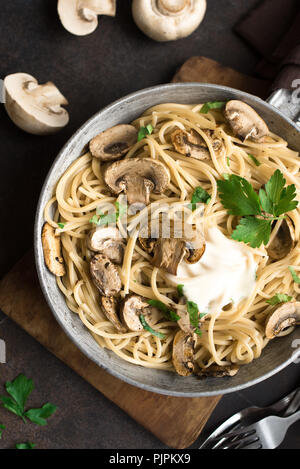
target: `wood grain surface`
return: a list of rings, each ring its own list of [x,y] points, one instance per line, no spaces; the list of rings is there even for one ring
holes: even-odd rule
[[[29,251],[0,282],[0,309],[56,356],[74,370],[87,381],[167,445],[174,448],[185,448],[191,445],[199,435],[221,396],[198,398],[184,398],[163,396],[136,388],[115,378],[100,368],[87,358],[68,338],[55,320],[40,290],[35,269],[33,252]],[[265,97],[267,90],[268,83],[244,75],[232,69],[225,67],[210,59],[202,57],[193,57],[186,62],[175,75],[173,82],[185,81],[209,82],[230,86]]]

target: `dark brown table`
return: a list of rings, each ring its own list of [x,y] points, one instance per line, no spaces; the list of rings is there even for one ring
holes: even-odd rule
[[[32,244],[32,229],[36,204],[44,178],[54,158],[64,143],[81,124],[106,104],[134,90],[169,81],[178,67],[192,55],[205,55],[246,73],[252,73],[258,57],[231,31],[233,26],[258,0],[209,0],[205,20],[194,34],[185,40],[163,44],[151,41],[138,30],[131,17],[130,0],[118,0],[117,18],[101,17],[98,28],[92,35],[80,38],[65,32],[58,19],[55,0],[14,0],[14,2],[1,2],[0,21],[0,55],[1,79],[10,73],[25,72],[33,74],[41,83],[52,79],[69,101],[70,124],[60,133],[50,137],[35,137],[20,131],[9,120],[4,109],[0,105],[0,172],[1,176],[0,195],[1,212],[0,233],[0,275],[4,274]],[[5,423],[7,428],[0,443],[0,448],[12,448],[16,442],[33,441],[41,448],[165,448],[162,444],[42,347],[0,312],[0,337],[7,343],[7,363],[0,366],[0,387],[21,372],[34,379],[36,389],[28,403],[33,407],[49,400],[60,408],[47,427],[42,428],[29,424],[25,426],[17,417],[0,408],[0,423]],[[209,421],[204,433],[235,411],[251,404],[266,405],[299,385],[299,365],[292,365],[276,376],[248,390],[224,397]],[[300,449],[300,424],[296,424],[290,431],[283,447]]]

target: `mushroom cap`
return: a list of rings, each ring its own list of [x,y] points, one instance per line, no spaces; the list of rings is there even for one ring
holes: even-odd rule
[[[252,140],[257,141],[262,141],[263,138],[269,134],[269,130],[267,125],[264,121],[251,106],[241,101],[237,100],[231,100],[226,103],[224,114],[230,125],[232,129],[234,134],[244,139],[251,137]]]
[[[123,238],[122,238],[119,230],[115,227],[100,227],[95,228],[90,231],[87,237],[87,244],[89,249],[95,252],[99,252],[103,254],[109,258],[113,262],[117,264],[121,264],[123,259],[125,243]]]
[[[103,296],[116,296],[119,294],[122,285],[118,270],[108,257],[102,254],[97,254],[90,260],[90,270],[93,281],[95,285]]]
[[[294,248],[295,244],[295,230],[293,224],[289,218],[283,219],[280,227],[276,235],[272,241],[267,248],[267,252],[270,257],[275,260],[280,260],[287,256],[292,249]]]
[[[154,256],[152,260],[152,264],[157,267],[164,269],[171,274],[176,275],[178,267],[181,262],[186,254],[186,244],[184,240],[175,238],[159,238],[156,242],[154,248]]]
[[[158,309],[149,305],[145,298],[139,295],[133,294],[128,294],[124,299],[121,306],[121,315],[123,323],[127,326],[129,330],[134,331],[139,331],[144,330],[138,315],[143,314],[148,323],[152,325],[156,323],[161,318],[161,314]]]
[[[296,301],[291,302],[283,303],[270,315],[266,322],[265,331],[267,339],[272,339],[282,332],[286,328],[300,324],[300,302]]]
[[[149,197],[149,192],[153,191],[153,193],[158,194],[162,193],[167,187],[170,181],[170,175],[168,170],[162,162],[149,158],[127,158],[115,162],[108,166],[104,173],[104,179],[106,184],[114,193],[118,194],[124,190],[127,196],[129,205],[130,204],[137,202],[147,203]]]
[[[138,131],[134,126],[125,124],[121,124],[110,128],[102,132],[95,137],[90,141],[89,148],[92,155],[93,156],[98,158],[102,161],[112,161],[121,158],[129,149],[133,145],[137,142]]]
[[[43,85],[39,85],[36,79],[30,75],[25,73],[15,73],[5,77],[4,81],[5,97],[5,108],[12,121],[20,128],[29,133],[39,135],[45,135],[57,132],[67,124],[69,120],[68,112],[61,106],[69,103],[52,82],[49,82]]]
[[[194,370],[194,354],[195,340],[193,334],[185,332],[181,330],[176,333],[174,338],[173,345],[172,358],[174,367],[177,373],[182,376],[188,376],[192,374]]]
[[[202,378],[211,377],[223,377],[228,376],[232,377],[236,375],[237,374],[239,370],[239,366],[234,364],[227,366],[211,365],[207,368],[202,368],[196,371],[196,375]]]
[[[174,40],[188,36],[197,28],[203,19],[206,9],[206,0],[159,0],[155,1],[151,0],[133,0],[132,7],[133,17],[138,27],[149,37],[157,41],[167,41]]]
[[[46,222],[43,227],[42,232],[42,243],[44,255],[45,262],[49,270],[55,275],[59,277],[64,276],[65,274],[64,260],[61,253],[61,241],[60,236],[55,236],[55,230],[50,224]]]
[[[90,34],[98,27],[98,19],[97,15],[104,15],[115,16],[116,10],[116,0],[58,0],[57,8],[58,14],[62,24],[66,30],[75,35],[81,36]]]
[[[119,302],[117,298],[115,297],[110,297],[102,296],[101,299],[101,308],[103,312],[107,318],[114,326],[119,332],[124,333],[127,331],[126,327],[122,324],[119,318],[118,314]]]

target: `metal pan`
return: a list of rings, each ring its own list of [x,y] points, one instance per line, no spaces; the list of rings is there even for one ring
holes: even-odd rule
[[[97,113],[76,132],[61,150],[49,172],[42,190],[37,208],[34,239],[36,264],[40,282],[44,295],[56,319],[69,337],[85,355],[114,376],[128,383],[153,392],[175,396],[196,397],[229,393],[254,385],[275,374],[292,362],[300,353],[300,326],[291,335],[272,341],[264,350],[261,357],[248,365],[242,367],[237,375],[231,378],[212,378],[200,380],[196,377],[181,377],[171,372],[150,369],[134,365],[124,361],[108,350],[100,348],[94,339],[76,315],[69,310],[52,274],[48,271],[44,263],[41,241],[41,232],[44,221],[43,210],[47,202],[51,198],[56,183],[69,166],[84,150],[89,141],[98,133],[116,124],[130,122],[139,116],[149,107],[165,102],[192,103],[233,99],[239,99],[254,107],[273,131],[288,141],[291,148],[300,150],[300,133],[297,124],[272,105],[252,95],[227,87],[209,84],[188,83],[162,85],[135,92],[113,103]],[[272,97],[273,102],[282,101],[282,92]],[[289,108],[293,118],[297,119],[297,112]]]

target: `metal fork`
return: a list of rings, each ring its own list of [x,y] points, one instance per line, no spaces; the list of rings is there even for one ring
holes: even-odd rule
[[[274,449],[278,447],[284,439],[288,428],[294,423],[300,419],[300,411],[299,411],[288,417],[269,416],[249,426],[226,434],[221,434],[222,442],[220,445],[216,444],[212,449]]]

